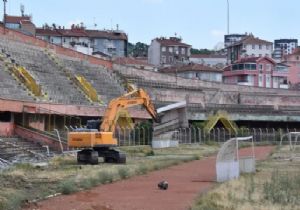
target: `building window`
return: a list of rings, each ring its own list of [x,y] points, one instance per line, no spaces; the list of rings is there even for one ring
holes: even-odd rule
[[[255,49],[255,45],[253,43],[252,45],[252,49]]]
[[[162,64],[165,64],[166,62],[166,56],[162,56]]]
[[[262,45],[259,45],[259,49],[261,50],[262,49]]]
[[[259,67],[260,73],[263,69],[263,64],[259,64]]]
[[[265,54],[266,57],[269,57],[269,54]]]
[[[252,54],[252,57],[255,57],[255,54]]]
[[[259,57],[262,57],[262,54],[259,54]]]
[[[184,54],[186,53],[186,49],[185,48],[181,48],[181,54],[185,55]]]
[[[169,52],[172,53],[173,53],[173,47],[169,47]]]
[[[296,60],[299,60],[299,56],[296,56]]]
[[[266,45],[266,49],[269,50],[269,45]]]
[[[266,64],[266,71],[271,71],[271,64]]]
[[[164,52],[166,51],[166,47],[162,47],[161,49],[163,53]]]
[[[174,60],[172,56],[169,56],[169,62],[172,63],[173,63]]]

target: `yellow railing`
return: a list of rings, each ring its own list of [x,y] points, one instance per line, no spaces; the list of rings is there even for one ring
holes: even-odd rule
[[[42,91],[40,86],[32,76],[24,67],[20,66],[12,65],[14,66],[10,66],[9,70],[10,69],[13,73],[17,79],[23,83],[34,95],[39,97],[40,96],[42,95]]]
[[[91,101],[96,102],[100,102],[99,97],[98,99],[98,95],[96,91],[92,86],[83,76],[79,75],[75,75],[75,76],[77,83],[77,84],[82,90]]]
[[[89,99],[90,101],[95,102],[102,103],[102,102],[95,89],[83,76],[79,75],[75,75],[68,69],[65,66],[55,55],[55,54],[47,50],[45,50],[45,52],[49,57],[49,58],[53,60],[57,66],[61,69],[70,80],[75,82],[75,83],[84,93]]]
[[[220,119],[221,122],[227,130],[231,132],[236,134],[237,132],[237,128],[238,128],[235,122],[230,120],[230,118],[227,112],[223,111],[219,111],[214,115],[209,116],[204,127],[205,132],[208,133],[212,130]]]

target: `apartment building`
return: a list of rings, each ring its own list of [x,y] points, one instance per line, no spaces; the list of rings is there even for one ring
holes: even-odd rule
[[[227,47],[227,60],[229,64],[234,62],[242,58],[253,57],[270,57],[272,56],[273,48],[273,43],[265,40],[260,39],[256,37],[255,38],[252,34],[245,37],[239,41]]]
[[[173,37],[168,38],[159,38],[153,39],[149,47],[148,52],[148,63],[153,65],[156,66],[169,66],[178,64],[183,63],[188,63],[189,61],[191,45],[184,43],[183,43],[181,38]]]
[[[223,77],[223,83],[234,84],[252,86],[258,87],[273,88],[288,88],[288,77],[289,75],[288,66],[284,64],[277,64],[272,58],[264,56],[266,57],[253,57],[243,58],[239,60],[224,68]]]

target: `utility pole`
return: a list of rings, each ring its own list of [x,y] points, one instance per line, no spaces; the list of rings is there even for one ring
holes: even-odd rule
[[[229,20],[230,22],[229,17],[230,19],[229,12],[230,12],[229,7],[229,0],[227,0],[227,32],[228,36],[230,32],[229,28],[230,30],[229,25]]]
[[[3,4],[4,7],[3,20],[4,32],[3,32],[5,35],[6,27],[6,6],[7,0],[3,0],[4,6]]]

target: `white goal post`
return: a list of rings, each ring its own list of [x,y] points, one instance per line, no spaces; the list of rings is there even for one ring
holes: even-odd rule
[[[251,173],[255,172],[255,156],[254,147],[253,136],[248,136],[250,137],[239,137],[230,139],[224,143],[218,153],[216,161],[217,182],[222,182],[237,178],[239,177],[240,173]],[[245,156],[240,155],[239,152],[239,142],[242,141],[251,141],[251,155]]]

